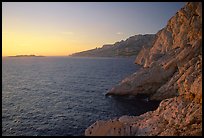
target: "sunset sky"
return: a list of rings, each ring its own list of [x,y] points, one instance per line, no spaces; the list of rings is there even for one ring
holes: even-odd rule
[[[111,44],[117,41],[124,40],[133,35],[140,34],[155,33],[164,27],[169,19],[181,8],[186,4],[183,2],[156,2],[152,3],[148,2],[144,3],[140,2],[119,2],[115,3],[111,2],[85,2],[87,3],[79,2],[74,3],[72,2],[48,2],[50,3],[42,2],[20,2],[16,3],[8,2],[2,2],[2,40],[3,38],[2,47],[2,56],[10,56],[24,54],[31,54],[49,56],[65,56],[73,53],[95,48],[100,47],[104,44]]]

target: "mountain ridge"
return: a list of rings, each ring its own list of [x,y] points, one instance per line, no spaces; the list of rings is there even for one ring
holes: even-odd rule
[[[145,35],[140,34],[139,35],[135,35],[130,37],[125,40],[123,40],[116,42],[113,44],[104,44],[102,47],[88,50],[72,54],[71,56],[88,57],[110,57],[127,56],[136,56],[142,48],[146,48],[151,46],[154,41],[155,37],[155,34],[143,34]]]

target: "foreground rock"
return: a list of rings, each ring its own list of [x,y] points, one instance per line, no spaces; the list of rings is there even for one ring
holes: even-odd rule
[[[117,119],[106,121],[98,121],[87,129],[86,128],[85,135],[140,135],[144,136],[161,135],[202,135],[202,4],[200,3],[193,2],[191,3],[187,3],[182,9],[177,12],[175,16],[170,19],[166,27],[159,31],[156,35],[156,40],[151,48],[143,48],[138,55],[135,62],[144,66],[145,67],[123,80],[121,83],[110,90],[106,95],[137,95],[144,94],[149,96],[150,100],[162,100],[157,110],[149,112],[139,116],[124,116]]]
[[[187,136],[192,135],[197,136],[202,135],[202,106],[194,101],[185,100],[185,98],[179,97],[167,99],[161,102],[159,107],[154,111],[148,112],[142,115],[138,116],[122,116],[122,117],[107,121],[98,121],[91,125],[85,132],[85,136],[93,136],[97,135],[98,136],[128,136],[132,135],[139,136],[164,136],[168,135],[179,136]]]

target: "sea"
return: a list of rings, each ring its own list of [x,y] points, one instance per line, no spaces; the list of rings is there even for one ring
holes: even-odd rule
[[[123,115],[140,115],[148,111],[155,110],[160,103],[156,101],[146,101],[145,98],[129,96],[105,96],[106,92],[114,86],[121,82],[121,80],[135,72],[141,67],[138,65],[134,64],[135,57],[99,58],[71,57],[3,57],[2,60],[2,135],[5,136],[83,136],[86,128],[98,120],[107,120],[122,116]]]

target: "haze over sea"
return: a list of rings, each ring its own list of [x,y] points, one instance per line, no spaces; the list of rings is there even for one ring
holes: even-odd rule
[[[155,109],[158,106],[159,102],[148,102],[141,98],[133,97],[106,97],[105,93],[115,85],[119,83],[123,78],[138,70],[140,66],[134,64],[135,57],[123,58],[88,58],[66,57],[23,57],[19,58],[15,57],[7,57],[2,59],[2,131],[2,135],[58,135],[62,136],[67,135],[84,135],[84,130],[93,123],[98,120],[105,120],[124,115],[139,115],[147,111]]]

